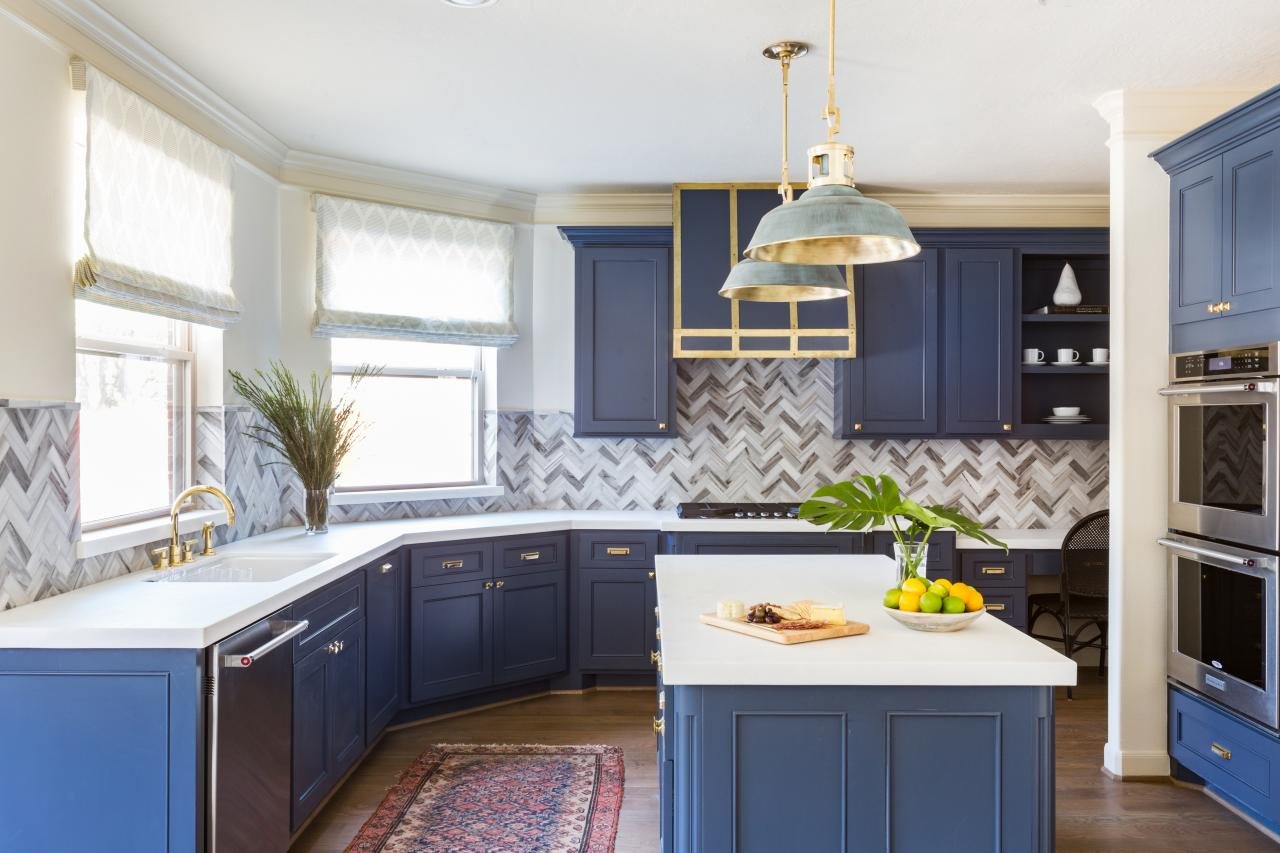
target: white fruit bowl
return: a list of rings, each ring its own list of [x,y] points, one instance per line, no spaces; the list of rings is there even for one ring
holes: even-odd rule
[[[952,632],[965,629],[985,611],[985,607],[979,610],[955,614],[911,612],[881,606],[884,612],[909,629],[926,632]]]

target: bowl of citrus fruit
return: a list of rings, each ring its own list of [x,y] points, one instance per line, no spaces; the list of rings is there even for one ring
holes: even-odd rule
[[[884,610],[894,619],[910,629],[929,632],[950,632],[964,629],[984,612],[983,597],[978,590],[963,583],[954,583],[945,577],[932,581],[919,577],[913,577],[886,592],[883,601]]]

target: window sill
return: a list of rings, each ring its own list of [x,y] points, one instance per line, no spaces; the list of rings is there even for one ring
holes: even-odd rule
[[[170,520],[166,517],[123,524],[82,533],[77,546],[77,557],[81,559],[169,539],[170,534]],[[205,522],[211,521],[218,525],[226,524],[227,516],[224,510],[205,509],[186,512],[180,516],[179,530],[182,534],[197,532]]]
[[[335,505],[356,505],[361,504],[490,497],[500,497],[506,493],[502,486],[482,485],[473,485],[407,489],[397,489],[337,492],[331,502]]]

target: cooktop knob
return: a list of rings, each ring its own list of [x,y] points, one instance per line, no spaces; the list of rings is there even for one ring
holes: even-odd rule
[[[738,510],[734,512],[734,517],[737,518],[744,518],[744,513],[740,510]]]

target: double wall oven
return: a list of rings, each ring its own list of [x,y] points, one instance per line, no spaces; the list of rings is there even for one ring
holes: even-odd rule
[[[1280,551],[1280,503],[1277,499],[1280,465],[1277,429],[1280,419],[1280,344],[1271,344],[1175,355],[1170,358],[1170,383],[1159,392],[1169,400],[1169,473],[1168,536],[1160,540],[1169,553],[1170,626],[1168,668],[1171,678],[1253,719],[1280,730],[1280,671],[1277,569]]]

